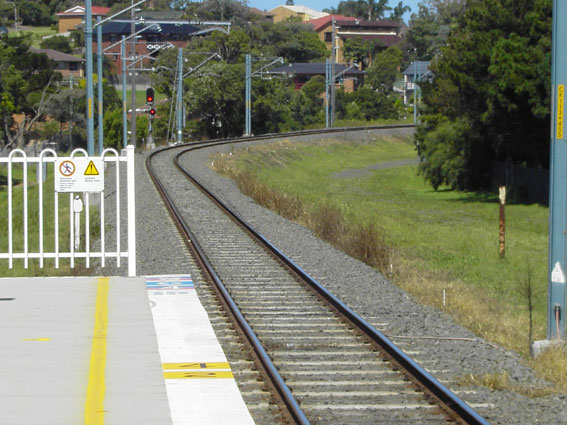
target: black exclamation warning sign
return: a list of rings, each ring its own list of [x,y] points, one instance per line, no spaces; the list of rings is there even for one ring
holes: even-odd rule
[[[88,165],[84,174],[84,175],[88,175],[93,176],[99,175],[99,173],[93,161],[91,160]]]

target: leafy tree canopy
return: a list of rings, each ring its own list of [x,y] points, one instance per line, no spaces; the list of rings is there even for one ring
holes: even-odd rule
[[[466,10],[448,39],[448,45],[441,49],[442,54],[432,65],[435,77],[431,85],[423,84],[424,115],[416,139],[419,154],[423,160],[419,169],[435,189],[444,183],[453,188],[470,190],[488,187],[493,160],[508,161],[535,167],[547,167],[549,162],[549,110],[551,19],[551,0],[469,0]]]

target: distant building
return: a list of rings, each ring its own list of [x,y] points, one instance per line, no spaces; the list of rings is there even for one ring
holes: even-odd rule
[[[409,100],[415,89],[416,82],[423,81],[429,81],[433,79],[433,74],[429,68],[430,64],[430,61],[413,61],[402,73],[404,77],[403,91],[404,97],[404,104],[408,104]]]
[[[65,33],[75,29],[84,22],[86,11],[85,6],[76,6],[63,12],[60,12],[55,15],[59,18],[58,29],[58,33]],[[94,19],[98,16],[105,17],[111,9],[108,7],[92,6],[91,12]]]
[[[399,44],[402,40],[402,34],[403,24],[399,22],[390,20],[372,21],[367,21],[351,17],[347,17],[339,15],[330,15],[309,21],[314,30],[322,41],[326,44],[328,49],[331,50],[333,37],[333,20],[335,21],[336,51],[336,55],[335,59],[337,63],[346,63],[344,56],[344,44],[345,40],[358,37],[364,40],[375,40],[385,48]]]
[[[270,12],[259,10],[261,9],[255,8],[249,8],[249,12],[253,15],[256,15],[267,21],[272,22],[274,21],[274,14]]]
[[[84,75],[83,67],[84,59],[51,49],[41,49],[30,47],[30,52],[37,53],[46,54],[48,58],[56,63],[55,70],[65,76],[73,75],[75,77],[83,77]]]
[[[147,27],[147,30],[140,32],[139,36],[136,40],[136,56],[140,57],[145,56],[147,58],[140,61],[139,68],[142,64],[146,65],[150,62],[149,55],[157,55],[160,49],[174,48],[179,47],[185,47],[190,38],[201,32],[201,28],[183,21],[156,22],[157,26],[152,26],[152,21],[147,20],[142,23],[135,23],[135,33]],[[123,21],[111,21],[102,25],[102,50],[116,43],[114,47],[105,52],[113,64],[113,72],[119,73],[121,69],[121,48],[120,43],[122,36],[128,37],[131,33],[131,23]],[[131,43],[126,41],[127,56],[131,56]],[[96,39],[96,35],[93,40],[93,50],[97,51]]]
[[[323,17],[328,15],[328,13],[322,12],[317,11],[304,6],[293,6],[281,5],[268,12],[274,16],[273,21],[275,23],[285,20],[292,17],[299,17],[302,22],[307,22],[311,20]]]
[[[319,75],[325,78],[326,72],[326,63],[294,63],[270,69],[267,74],[278,75],[288,75],[292,77],[295,84],[295,89],[298,90],[314,76]],[[363,83],[364,73],[355,68],[348,69],[346,65],[336,64],[335,69],[336,76],[340,74],[337,84],[343,86],[345,92],[353,92]]]

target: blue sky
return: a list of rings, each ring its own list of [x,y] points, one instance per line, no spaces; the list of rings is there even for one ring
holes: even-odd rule
[[[296,5],[300,5],[308,7],[312,9],[321,11],[325,8],[332,7],[336,8],[340,0],[312,0],[306,1],[297,0],[293,1]],[[261,10],[270,10],[280,5],[285,5],[285,0],[248,0],[248,5],[251,7],[255,7]],[[402,0],[404,5],[411,7],[411,13],[417,13],[418,9],[417,4],[423,0]],[[388,5],[392,7],[397,5],[400,0],[390,0]],[[410,14],[406,13],[404,20],[407,24]]]

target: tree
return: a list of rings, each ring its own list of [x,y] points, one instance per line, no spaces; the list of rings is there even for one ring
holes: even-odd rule
[[[37,26],[46,26],[51,25],[52,21],[50,8],[44,4],[35,2],[30,0],[23,0],[18,7],[18,13],[21,20],[24,25]]]
[[[261,22],[245,29],[250,38],[250,47],[251,51],[254,55],[275,56],[282,56],[287,62],[302,62],[317,61],[327,57],[329,53],[324,42],[320,40],[316,33],[309,27],[302,23],[289,21],[283,21],[276,24],[268,22]]]
[[[365,18],[369,20],[378,20],[384,18],[385,12],[392,9],[388,6],[388,0],[343,0],[339,2],[337,9],[331,8],[325,9],[328,13],[361,18]]]
[[[61,36],[54,36],[42,40],[40,46],[44,49],[52,49],[61,52],[69,54],[73,53],[72,52],[72,48],[70,43],[69,38]]]
[[[469,0],[466,11],[458,21],[458,26],[448,38],[448,45],[442,49],[443,55],[431,65],[436,78],[431,85],[423,84],[424,115],[416,137],[418,152],[422,160],[419,170],[435,189],[444,183],[453,188],[471,190],[486,188],[490,181],[492,161],[507,161],[545,169],[549,163],[549,143],[551,4],[546,0]]]
[[[418,14],[412,14],[409,23],[409,28],[405,40],[406,51],[409,57],[407,63],[416,60],[429,61],[440,53],[442,47],[446,45],[450,31],[458,26],[457,22],[459,18],[465,11],[465,4],[463,0],[429,0],[418,4]]]
[[[391,93],[398,76],[401,62],[403,58],[403,52],[396,46],[392,46],[381,52],[375,56],[373,63],[367,72],[366,85],[370,86],[373,89],[385,93]]]
[[[54,63],[43,54],[30,53],[26,38],[20,37],[11,37],[0,40],[0,91],[1,95],[0,108],[0,120],[3,132],[3,145],[23,147],[25,140],[25,135],[28,134],[34,124],[44,117],[50,97],[56,92],[55,84],[62,76],[54,71]],[[21,118],[17,124],[14,119],[14,114],[22,114]]]
[[[390,20],[401,22],[405,13],[411,11],[411,9],[408,5],[404,6],[402,1],[400,1],[397,6],[396,6],[392,9],[392,12],[389,17]]]
[[[195,121],[195,130],[197,134],[203,134],[209,137],[226,137],[242,135],[244,127],[244,67],[239,64],[235,65],[220,63],[214,63],[209,68],[210,73],[199,78],[189,78],[184,81],[187,89],[184,99],[188,113],[188,118]],[[220,123],[220,127],[215,126]]]

